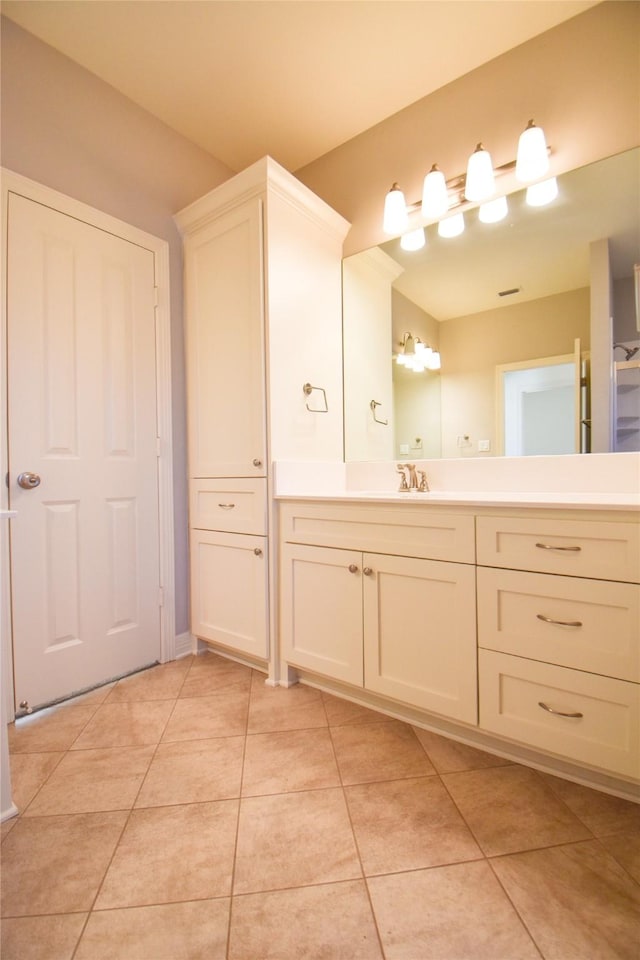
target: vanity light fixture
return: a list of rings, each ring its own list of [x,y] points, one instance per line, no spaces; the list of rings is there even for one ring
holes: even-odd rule
[[[467,200],[481,202],[490,198],[495,192],[495,179],[491,157],[489,153],[482,144],[478,143],[475,150],[468,159],[464,196]]]
[[[410,332],[406,332],[400,344],[402,349],[395,355],[396,363],[415,372],[421,372],[440,369],[440,354],[427,345],[418,338],[414,338]]]
[[[515,171],[515,175],[518,180],[526,183],[543,178],[549,169],[549,161],[548,150],[543,129],[536,126],[533,120],[529,120],[527,127],[520,136],[518,146]]]
[[[404,195],[397,182],[394,182],[386,196],[384,210],[383,227],[384,233],[396,235],[407,230],[408,224],[408,216],[406,203]]]
[[[543,206],[553,201],[558,195],[557,179],[555,177],[530,185],[526,191],[526,203],[530,206],[538,207]]]
[[[423,226],[417,229],[402,234],[400,241],[400,245],[402,249],[411,252],[421,249],[425,246],[426,242],[425,230]]]
[[[420,211],[423,219],[431,222],[438,221],[438,231],[441,236],[450,237],[459,235],[465,229],[462,218],[447,216],[451,210],[473,204],[480,204],[480,221],[491,223],[503,218],[507,214],[504,197],[496,197],[496,178],[507,173],[515,174],[520,181],[534,184],[527,190],[527,204],[539,206],[552,201],[558,193],[554,178],[538,183],[549,171],[549,154],[544,131],[530,120],[519,138],[516,159],[505,163],[494,169],[490,154],[480,142],[469,158],[466,173],[447,180],[437,164],[433,164],[424,180],[421,203],[406,204],[404,194],[395,181],[385,198],[383,225],[384,232],[395,237],[409,232],[414,235],[403,244],[405,250],[421,249],[422,244],[415,228],[409,230],[409,215]],[[496,206],[490,206],[488,202],[494,199]]]

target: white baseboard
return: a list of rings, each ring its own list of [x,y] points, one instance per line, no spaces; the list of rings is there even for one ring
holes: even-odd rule
[[[194,636],[188,631],[175,636],[175,659],[179,659],[197,653],[196,644],[197,642]]]

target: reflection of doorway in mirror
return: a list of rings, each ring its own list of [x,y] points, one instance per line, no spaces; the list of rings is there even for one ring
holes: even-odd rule
[[[550,455],[578,453],[581,449],[581,371],[579,341],[576,341],[576,349],[574,354],[497,366],[498,403],[498,438],[502,453],[508,456]]]

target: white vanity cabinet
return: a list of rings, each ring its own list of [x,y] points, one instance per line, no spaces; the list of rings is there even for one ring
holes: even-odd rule
[[[598,520],[481,516],[477,520],[479,684],[480,688],[480,727],[540,749],[619,774],[640,778],[640,527],[633,523]]]
[[[349,224],[268,156],[216,188],[175,216],[184,244],[188,459],[190,484],[191,630],[196,637],[262,661],[268,661],[270,648],[271,526],[270,463],[275,459],[342,459],[341,246]]]
[[[471,724],[477,723],[475,611],[475,569],[473,565],[473,516],[407,510],[400,512],[369,505],[333,506],[300,503],[281,506],[281,634],[283,659],[291,666],[353,685],[390,699]]]

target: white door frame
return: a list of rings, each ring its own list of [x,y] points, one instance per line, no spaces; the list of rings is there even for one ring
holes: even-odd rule
[[[159,565],[163,604],[160,610],[160,658],[162,663],[174,659],[176,649],[173,496],[173,457],[172,434],[170,301],[169,274],[169,247],[166,241],[68,196],[4,168],[0,168],[2,203],[2,317],[0,341],[1,448],[0,509],[8,509],[8,490],[5,482],[8,466],[7,403],[7,317],[6,313],[8,222],[8,199],[12,192],[150,250],[154,257],[154,270],[157,295],[156,324],[156,381],[157,429],[160,440],[158,462],[159,520]],[[7,537],[3,535],[0,550],[0,605],[1,671],[4,677],[0,691],[4,705],[2,721],[11,721],[15,714],[13,683],[13,662],[10,605],[10,560]]]

